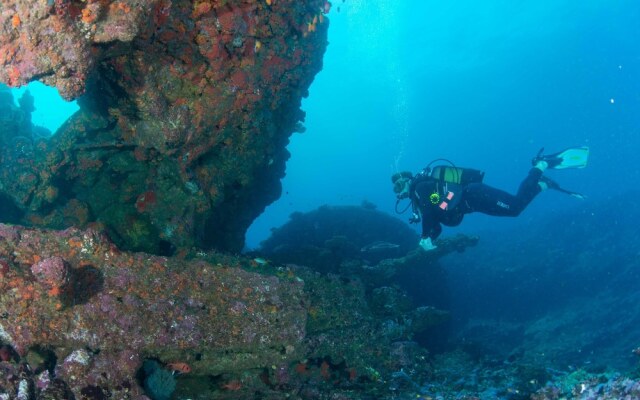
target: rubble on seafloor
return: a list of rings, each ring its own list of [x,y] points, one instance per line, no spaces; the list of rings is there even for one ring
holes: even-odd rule
[[[90,398],[141,399],[150,394],[150,378],[171,387],[170,376],[175,380],[175,393],[196,398],[245,398],[257,392],[263,399],[288,397],[305,399],[324,398],[330,393],[353,399],[357,393],[383,397],[389,394],[390,376],[403,369],[422,382],[431,373],[427,351],[411,340],[413,335],[446,320],[446,313],[432,308],[411,306],[398,288],[386,288],[369,298],[362,282],[355,277],[319,273],[302,266],[259,263],[249,257],[237,257],[214,252],[200,252],[189,259],[120,251],[106,236],[91,229],[43,230],[0,224],[0,393],[16,395],[26,384],[31,398],[70,399]],[[386,301],[394,301],[397,307],[383,307]],[[402,393],[415,390],[409,387],[398,389]],[[151,367],[143,369],[144,360],[149,360]],[[167,375],[164,371],[181,373]]]
[[[36,80],[57,88],[66,99],[78,99],[80,110],[50,138],[27,136],[0,120],[0,197],[15,210],[20,224],[46,228],[89,227],[99,222],[120,248],[169,255],[194,247],[238,252],[243,248],[245,231],[266,206],[279,197],[288,153],[286,147],[290,134],[303,130],[304,112],[299,108],[316,73],[321,70],[327,39],[329,3],[325,0],[231,1],[153,0],[53,1],[3,0],[0,16],[0,81],[14,87]]]
[[[615,371],[588,372],[582,369],[557,370],[544,365],[525,362],[513,362],[485,355],[479,358],[459,349],[431,357],[432,375],[430,380],[417,388],[415,398],[421,400],[623,400],[632,400],[640,398],[640,371],[627,376]],[[400,376],[396,378],[406,383],[408,376]],[[395,398],[410,399],[401,396]]]

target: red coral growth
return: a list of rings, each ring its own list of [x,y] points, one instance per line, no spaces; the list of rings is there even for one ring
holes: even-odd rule
[[[218,66],[222,67],[223,63],[228,59],[228,54],[223,44],[215,35],[209,36],[205,34],[200,34],[196,36],[196,40],[200,54],[210,62],[212,66]]]
[[[156,204],[157,198],[155,191],[147,191],[138,196],[135,205],[136,209],[141,213],[147,210],[152,205]]]
[[[246,36],[255,34],[255,25],[257,24],[257,20],[253,18],[254,12],[257,8],[256,4],[244,4],[233,6],[228,5],[223,8],[219,8],[215,10],[217,17],[217,26],[219,27],[223,34],[228,34]]]
[[[326,360],[322,362],[320,368],[320,375],[324,378],[322,379],[328,380],[330,377],[330,366],[329,364]]]
[[[54,6],[56,15],[62,18],[71,19],[73,20],[80,16],[82,12],[81,8],[71,0],[54,0]]]
[[[270,82],[274,81],[277,77],[281,75],[287,66],[286,64],[286,60],[277,56],[272,55],[264,62],[261,69],[261,73],[262,79],[266,82]]]
[[[154,7],[153,13],[155,24],[159,27],[163,25],[168,21],[170,14],[172,4],[172,0],[166,0],[158,2]]]
[[[294,370],[299,374],[303,375],[307,375],[309,372],[308,366],[307,363],[302,362],[295,365]]]
[[[228,33],[233,31],[236,25],[238,16],[236,14],[232,9],[228,9],[223,11],[219,12],[217,16],[218,22],[223,32]]]
[[[7,261],[3,259],[0,259],[0,277],[3,277],[8,274],[10,269],[9,265]]]
[[[211,3],[207,1],[199,3],[195,3],[192,14],[192,18],[196,19],[205,14],[206,14],[211,11],[212,7]]]
[[[230,80],[232,87],[239,88],[243,88],[247,86],[247,74],[242,70],[238,69],[231,75]]]

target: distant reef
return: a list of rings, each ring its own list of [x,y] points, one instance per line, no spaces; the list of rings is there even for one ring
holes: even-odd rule
[[[448,259],[448,272],[453,301],[451,309],[457,317],[455,327],[458,338],[475,351],[538,365],[546,364],[559,370],[578,365],[596,372],[614,368],[623,371],[638,371],[640,336],[640,293],[637,289],[640,267],[638,248],[640,233],[637,224],[640,214],[637,190],[602,201],[590,201],[575,204],[575,208],[549,214],[535,224],[513,231],[483,235],[481,245],[458,257]]]
[[[103,228],[121,248],[168,255],[195,247],[239,252],[243,247],[245,230],[265,207],[280,196],[290,134],[303,130],[304,113],[299,106],[321,65],[327,41],[329,3],[324,0],[210,1],[172,0],[35,1],[11,0],[3,2],[0,17],[0,82],[16,87],[37,79],[58,89],[63,98],[79,100],[80,110],[50,139],[26,135],[5,119],[0,122],[0,197],[20,214],[19,222],[30,226],[62,229],[73,226]]]

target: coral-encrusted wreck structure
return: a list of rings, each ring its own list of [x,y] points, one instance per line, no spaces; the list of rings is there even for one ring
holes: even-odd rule
[[[368,266],[357,276],[324,275],[297,265],[274,265],[212,252],[202,253],[190,260],[119,251],[104,235],[92,230],[44,231],[0,224],[0,399],[19,394],[22,386],[28,399],[143,399],[157,392],[150,383],[154,380],[142,372],[144,360],[155,363],[167,379],[175,379],[169,371],[182,371],[176,389],[183,398],[290,398],[316,399],[331,393],[342,396],[360,391],[387,395],[394,373],[404,369],[422,377],[430,372],[425,350],[410,339],[414,336],[447,319],[447,313],[428,306],[416,307],[399,288],[364,282],[377,270],[434,268],[437,259],[453,249],[429,253],[418,251],[390,265]],[[459,238],[457,248],[473,244]]]
[[[134,380],[143,355],[161,360],[188,363],[193,374],[231,373],[257,365],[277,364],[300,353],[303,347],[294,345],[304,339],[306,318],[302,298],[302,284],[298,281],[281,281],[277,277],[247,272],[228,258],[218,258],[218,268],[203,261],[183,262],[139,254],[122,253],[102,236],[93,231],[68,230],[45,233],[0,225],[0,303],[2,310],[0,340],[24,359],[35,358],[29,354],[39,353],[43,361],[52,350],[57,358],[55,369],[33,361],[32,370],[50,374],[65,382],[67,387],[78,396],[89,388],[101,392],[110,392],[113,398],[123,399],[140,393]],[[249,350],[256,345],[262,349],[258,352]]]
[[[26,137],[20,132],[0,128],[1,191],[22,212],[20,222],[34,226],[62,228],[100,223],[120,247],[164,254],[194,246],[235,251],[242,249],[246,228],[280,193],[280,182],[288,155],[285,147],[292,132],[302,129],[301,100],[322,64],[328,23],[324,15],[331,5],[324,0],[57,0],[43,1],[4,0],[0,9],[0,81],[15,87],[36,79],[55,87],[67,99],[78,98],[81,108],[51,140]]]

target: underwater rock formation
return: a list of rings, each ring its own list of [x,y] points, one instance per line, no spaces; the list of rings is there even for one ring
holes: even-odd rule
[[[526,229],[492,235],[483,240],[483,245],[449,262],[448,268],[455,305],[451,308],[463,324],[456,329],[461,340],[472,343],[485,352],[561,369],[569,365],[580,366],[598,372],[605,368],[615,368],[621,371],[638,369],[638,357],[631,351],[640,345],[640,309],[634,305],[640,303],[640,292],[636,290],[640,265],[638,254],[639,233],[636,221],[640,218],[640,207],[636,200],[638,192],[631,193],[599,202],[593,201],[579,204],[572,210],[549,215]],[[624,209],[624,218],[619,214]]]
[[[105,398],[132,399],[144,393],[139,374],[145,360],[155,360],[161,369],[184,371],[177,379],[176,392],[186,397],[192,390],[214,391],[219,398],[238,398],[260,392],[264,399],[283,398],[283,394],[298,394],[300,398],[316,398],[313,393],[388,392],[389,376],[405,368],[416,380],[423,380],[429,373],[428,353],[411,339],[448,319],[447,313],[431,307],[416,307],[399,288],[381,287],[369,296],[362,280],[330,274],[324,275],[302,266],[267,263],[215,253],[201,253],[192,260],[119,251],[105,236],[93,230],[46,231],[0,224],[0,387],[8,393],[18,393],[20,381],[43,396],[47,393],[71,393],[78,398]]]
[[[261,243],[259,253],[281,263],[304,264],[322,272],[338,272],[344,262],[352,260],[362,263],[375,264],[384,259],[402,257],[417,246],[418,236],[405,222],[377,210],[369,202],[359,206],[330,206],[326,205],[307,213],[292,213],[288,222],[272,231],[271,236]]]
[[[155,256],[120,252],[104,237],[94,231],[71,230],[42,232],[0,224],[0,342],[9,346],[22,358],[39,349],[47,349],[55,354],[55,376],[65,381],[77,396],[89,386],[102,387],[118,399],[137,394],[135,376],[143,358],[156,358],[166,363],[187,362],[194,374],[206,373],[211,374],[227,373],[300,358],[303,348],[298,344],[305,336],[306,313],[301,281],[294,279],[284,279],[242,270],[238,260],[219,257],[215,266],[200,260],[188,262]],[[31,365],[33,370],[42,370],[42,365]]]
[[[81,110],[50,140],[33,140],[27,144],[32,151],[0,154],[4,181],[9,182],[0,192],[25,214],[20,223],[59,229],[72,226],[85,227],[98,220],[120,247],[162,254],[194,247],[239,251],[243,248],[245,230],[267,205],[280,196],[280,182],[288,155],[285,147],[291,134],[301,129],[304,114],[299,107],[316,73],[321,69],[326,42],[328,4],[325,0],[229,1],[154,0],[142,2],[135,0],[82,1],[74,0],[34,1],[14,0],[3,3],[0,19],[0,80],[14,87],[36,79],[57,87],[65,98],[79,98]],[[15,140],[16,131],[0,132],[6,141]]]
[[[255,253],[279,263],[288,264],[301,264],[321,273],[339,274],[343,276],[355,277],[363,282],[368,291],[384,286],[398,285],[420,304],[427,304],[448,309],[448,285],[444,271],[438,261],[445,254],[460,252],[477,244],[479,238],[462,235],[438,239],[436,251],[426,252],[418,247],[419,234],[402,220],[375,209],[373,205],[366,203],[361,206],[324,206],[306,213],[294,213],[286,224],[273,230],[271,236],[261,243],[261,248]]]

